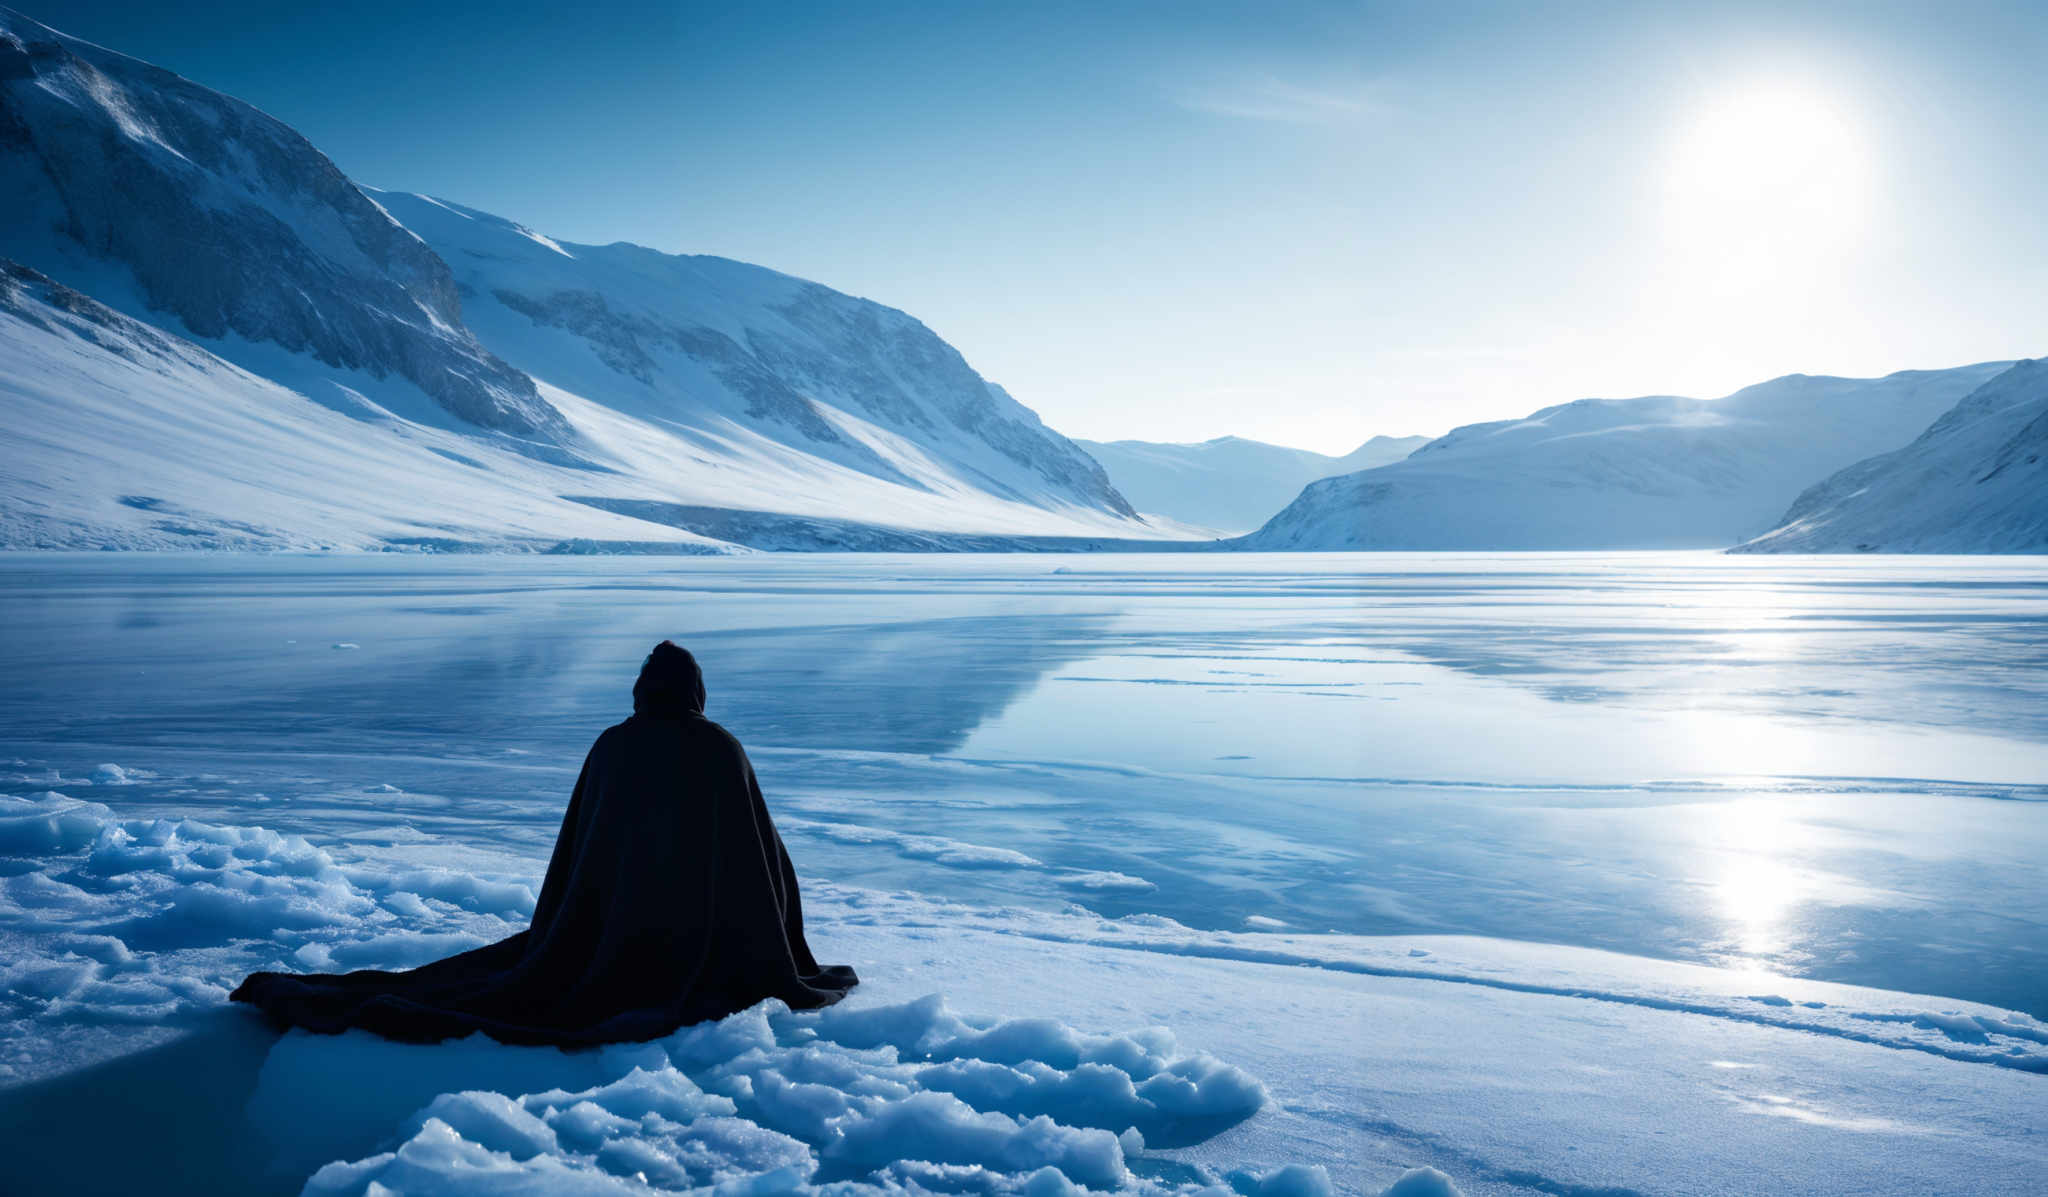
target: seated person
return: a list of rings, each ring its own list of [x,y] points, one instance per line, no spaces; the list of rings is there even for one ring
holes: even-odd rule
[[[370,970],[328,975],[253,973],[230,996],[261,1008],[276,1024],[332,1034],[355,1026],[395,1039],[424,1042],[481,1031],[504,1042],[571,1045],[659,1037],[684,1024],[724,1016],[771,997],[803,1010],[836,1002],[858,982],[852,968],[818,965],[805,941],[797,880],[745,753],[735,738],[704,716],[705,690],[699,666],[689,652],[665,640],[648,655],[633,690],[634,715],[603,732],[589,752],[569,803],[529,928],[506,939],[401,973]]]

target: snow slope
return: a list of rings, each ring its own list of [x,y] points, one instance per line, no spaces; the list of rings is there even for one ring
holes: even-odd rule
[[[707,515],[701,522],[724,534],[707,537],[678,520],[636,517],[637,504],[658,509],[678,488],[655,482],[662,461],[691,460],[692,447],[669,430],[549,388],[591,466],[536,459],[528,446],[400,415],[338,380],[344,377],[374,391],[372,381],[344,373],[329,381],[326,403],[251,373],[182,338],[121,314],[24,266],[0,261],[0,407],[6,431],[0,458],[0,545],[16,548],[402,549],[701,553],[733,551],[737,542],[780,548],[791,533],[773,521],[736,529]],[[703,494],[760,505],[780,502],[781,487],[798,487],[799,503],[842,504],[887,521],[942,530],[885,537],[898,549],[1002,548],[1047,531],[1102,536],[1098,526],[961,487],[946,511],[935,512],[902,486],[791,454],[751,459],[734,454],[719,462],[696,461],[712,477]],[[826,526],[803,547],[861,547],[888,529],[844,522]]]
[[[1586,399],[1541,410],[1526,418],[1460,427],[1394,464],[1312,483],[1288,507],[1233,547],[1260,550],[1319,549],[1551,549],[1724,547],[1766,531],[1801,489],[1854,461],[1903,444],[1962,397],[2010,365],[1986,363],[1944,370],[1904,372],[1869,380],[1793,375],[1752,386],[1715,401],[1663,396],[1618,400]]]
[[[795,452],[934,496],[978,489],[1016,502],[1130,518],[1134,513],[1094,461],[970,367],[958,352],[906,313],[760,267],[715,257],[671,255],[625,243],[593,246],[555,241],[499,217],[420,195],[373,191],[380,203],[449,262],[463,291],[468,321],[486,343],[545,383],[582,394],[628,414],[658,421],[706,444],[741,436],[771,451]]]
[[[951,347],[905,314],[745,264],[636,248],[562,246],[501,220],[413,196],[385,196],[412,223],[442,239],[458,271],[294,132],[237,100],[0,9],[0,260],[12,263],[1,326],[0,546],[662,550],[749,546],[961,548],[1188,535],[1171,521],[1139,521],[1093,461],[972,370]]]
[[[1103,464],[1115,486],[1142,511],[1161,514],[1186,523],[1231,532],[1253,530],[1292,500],[1308,482],[1396,462],[1429,441],[1429,437],[1373,437],[1348,455],[1338,457],[1228,436],[1192,445],[1135,441],[1075,442]]]
[[[348,408],[324,406],[227,362],[192,343],[122,315],[27,268],[0,259],[0,413],[4,413],[6,451],[0,454],[0,545],[21,548],[367,548],[452,546],[544,549],[574,538],[669,552],[729,551],[727,543],[611,514],[558,496],[569,470],[532,460],[495,439],[479,439],[403,419],[357,394]]]
[[[1741,552],[1829,552],[2048,553],[2048,360],[2021,361],[1972,392],[1906,447],[1857,463],[1803,492],[1784,515],[1781,526],[1735,549]]]

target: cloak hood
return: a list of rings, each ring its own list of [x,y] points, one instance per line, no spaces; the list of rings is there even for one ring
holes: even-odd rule
[[[706,691],[700,667],[691,652],[664,639],[647,655],[633,689],[634,712],[639,715],[673,718],[688,714],[701,715],[705,709]]]

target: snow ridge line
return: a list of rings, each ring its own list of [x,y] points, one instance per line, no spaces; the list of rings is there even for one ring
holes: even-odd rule
[[[993,933],[1046,941],[1176,956],[1323,969],[1328,971],[1386,978],[1464,984],[1512,992],[1590,1000],[1711,1017],[1777,1029],[1794,1030],[1892,1049],[1917,1051],[1960,1062],[1993,1065],[2036,1075],[2048,1075],[2048,1056],[2019,1053],[1974,1052],[1935,1044],[1886,1038],[1828,1024],[1755,1016],[1711,1003],[1608,992],[1591,989],[1487,978],[1427,969],[1408,969],[1353,961],[1325,959],[1278,951],[1184,942],[1134,942],[992,926]],[[1924,1016],[1851,1012],[1847,1017],[1886,1022],[1913,1022]]]

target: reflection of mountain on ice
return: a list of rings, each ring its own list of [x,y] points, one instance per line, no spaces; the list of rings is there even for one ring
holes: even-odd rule
[[[650,645],[670,636],[687,640],[707,669],[711,716],[759,747],[846,748],[919,755],[952,751],[1048,673],[1085,653],[1103,618],[1087,614],[1032,620],[1027,632],[1000,616],[892,619],[864,606],[810,627],[759,629],[708,620],[637,586],[606,595],[604,582],[579,579],[574,588],[599,591],[550,600],[544,580],[522,598],[500,592],[490,604],[410,593],[403,600],[335,608],[323,616],[289,604],[293,580],[283,578],[271,593],[300,617],[207,618],[198,613],[145,605],[130,613],[129,651],[110,658],[99,631],[61,623],[37,630],[51,659],[68,662],[60,672],[17,671],[7,712],[15,733],[118,741],[138,727],[179,728],[201,723],[251,748],[299,751],[346,750],[371,735],[394,752],[461,758],[489,755],[507,740],[550,760],[579,757],[595,732],[631,712],[621,677],[630,678]],[[187,677],[167,662],[183,651],[218,652],[225,659],[250,635],[262,636],[288,664],[257,687],[229,668],[214,682]],[[182,646],[163,659],[148,648],[168,635]],[[137,619],[157,621],[153,635],[133,623]],[[812,610],[832,611],[831,599],[820,598]]]
[[[0,394],[13,435],[0,455],[1,543],[19,547],[552,547],[708,551],[727,547],[673,519],[637,519],[658,504],[821,518],[809,535],[879,537],[873,528],[998,536],[1154,537],[1089,457],[971,369],[952,348],[907,314],[755,266],[618,246],[566,246],[489,215],[413,195],[362,192],[296,132],[242,103],[148,65],[0,11],[0,169],[18,183],[0,196],[0,258],[13,260],[0,302]]]
[[[1755,385],[1715,401],[1670,397],[1579,401],[1541,410],[1525,418],[1460,427],[1391,465],[1312,483],[1288,507],[1234,546],[1250,549],[1559,549],[1724,547],[1768,529],[1802,488],[1855,460],[1902,445],[1955,402],[2008,365],[1989,363],[1946,370],[1904,372],[1869,380],[1794,375]]]

